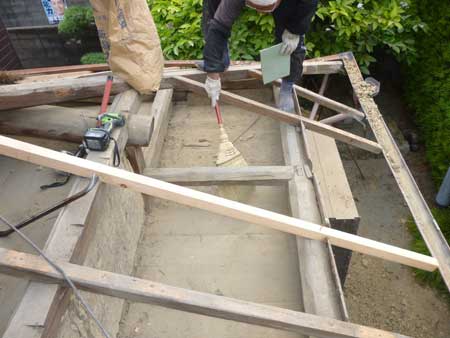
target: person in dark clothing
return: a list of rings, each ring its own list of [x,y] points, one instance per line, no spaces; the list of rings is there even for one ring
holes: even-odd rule
[[[304,35],[308,30],[317,7],[318,0],[227,0],[203,0],[203,13],[202,28],[205,40],[205,45],[203,53],[203,68],[208,74],[205,84],[205,88],[214,107],[220,95],[221,85],[220,74],[226,70],[230,63],[228,47],[228,40],[231,34],[232,26],[246,5],[260,12],[271,12],[275,22],[275,43],[282,43],[280,54],[291,55],[291,71],[289,76],[283,78],[280,94],[279,108],[291,112],[295,109],[292,94],[293,85],[301,78],[306,49],[304,43]]]

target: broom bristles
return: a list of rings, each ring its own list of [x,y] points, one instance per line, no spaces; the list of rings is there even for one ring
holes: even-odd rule
[[[222,125],[219,125],[220,129],[220,141],[216,164],[216,166],[221,167],[244,167],[248,165],[241,153],[239,152],[229,140],[226,132]],[[233,200],[244,201],[248,199],[248,195],[254,190],[252,186],[242,186],[231,185],[227,186],[219,186],[219,195],[226,198]]]

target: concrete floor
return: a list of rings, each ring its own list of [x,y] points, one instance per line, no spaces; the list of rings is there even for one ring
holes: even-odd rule
[[[58,201],[67,197],[71,187],[71,183],[59,188],[42,191],[39,186],[53,182],[58,178],[53,170],[5,157],[0,156],[0,214],[11,222],[16,223],[52,205]],[[16,306],[24,294],[28,281],[0,274],[0,336],[2,336],[9,320]],[[59,212],[55,212],[24,228],[24,233],[38,244],[42,249]],[[15,234],[0,239],[0,247],[24,252],[35,253],[31,247]],[[23,140],[54,149],[74,150],[72,145],[60,142],[20,138]],[[7,230],[7,225],[0,224],[0,230]]]
[[[151,212],[148,216],[136,261],[136,276],[172,285],[301,311],[301,301],[296,243],[294,237],[274,230],[216,215],[170,202],[153,200]],[[220,337],[298,337],[298,335],[264,328],[170,310],[142,304],[130,304],[124,314],[119,337],[162,337],[180,338],[213,336]],[[218,132],[214,116],[204,101],[193,98],[188,105],[176,105],[162,156],[162,167],[214,166],[214,156],[217,151]],[[251,165],[282,164],[279,123],[262,117],[235,145]],[[246,203],[284,214],[289,214],[286,186],[276,187],[258,187],[250,195]],[[253,122],[257,116],[239,109],[224,105],[222,109],[226,128],[232,140]],[[201,188],[201,190],[217,194],[217,187]],[[201,138],[209,146],[195,147]],[[262,92],[267,98],[271,100],[271,92]]]

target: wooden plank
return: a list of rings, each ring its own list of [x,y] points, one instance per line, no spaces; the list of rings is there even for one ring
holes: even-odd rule
[[[151,196],[169,200],[174,202],[208,211],[240,220],[253,223],[312,239],[325,241],[329,240],[331,244],[366,254],[433,272],[437,267],[437,260],[431,257],[365,238],[345,233],[340,231],[265,210],[187,188],[175,185],[148,177],[129,172],[103,164],[79,158],[2,136],[0,136],[0,154],[21,160],[86,177],[96,174],[102,182],[130,189]]]
[[[31,282],[25,294],[9,324],[3,338],[15,338],[19,337],[40,338],[43,334],[44,326],[53,328],[59,322],[58,318],[64,313],[65,308],[69,302],[69,294],[53,285]],[[95,200],[100,190],[100,185],[98,184],[91,192],[79,201],[66,207],[60,212],[47,241],[44,248],[45,253],[55,259],[79,263],[83,262],[89,243],[90,237],[85,227],[89,222],[90,213]],[[112,142],[110,146],[105,152],[89,152],[87,159],[96,163],[101,163],[105,165],[112,165],[114,149]],[[121,112],[131,112],[128,98],[135,94],[126,92],[116,96],[113,103],[108,111]],[[127,128],[119,128],[113,131],[113,136],[117,141],[119,152],[123,151],[128,138]],[[71,196],[81,190],[87,183],[86,179],[77,177],[70,194]],[[138,109],[133,104],[134,109]]]
[[[357,234],[360,219],[339,153],[336,143],[332,138],[325,136],[306,130],[304,136],[308,141],[313,168],[312,169],[316,181],[317,189],[321,189],[320,200],[322,204],[323,214],[327,221],[333,228],[348,232],[353,234]],[[345,282],[352,253],[349,249],[333,248],[335,260],[337,264],[341,283]]]
[[[353,88],[365,113],[376,138],[383,149],[383,153],[414,218],[417,225],[431,253],[438,261],[441,274],[449,290],[450,290],[450,248],[420,191],[413,177],[380,112],[372,97],[370,97],[364,89],[368,86],[365,83],[356,61],[352,53],[346,53],[341,55],[348,75]]]
[[[76,79],[62,79],[41,83],[20,84],[0,86],[0,110],[7,110],[26,107],[55,103],[99,96],[103,95],[106,80],[106,76],[97,76],[93,77]],[[130,88],[126,83],[115,77],[111,92],[112,95],[117,94]]]
[[[323,191],[324,209],[325,216],[329,219],[331,218],[339,220],[359,220],[359,216],[340,156],[336,143],[332,138],[318,134],[313,132],[307,131],[305,137],[307,136],[311,150],[310,153],[313,166],[312,170],[318,179],[318,183]]]
[[[327,243],[296,236],[297,247],[303,303],[305,312],[331,318],[343,320],[347,317],[341,312],[341,300],[338,295],[332,268],[331,260],[335,259],[328,253]],[[281,122],[280,127],[283,151],[285,163],[297,167],[294,178],[288,183],[290,208],[292,216],[300,219],[319,224],[323,223],[322,216],[320,211],[311,173],[310,162],[304,149],[304,144],[299,134],[293,126]],[[274,87],[274,95],[276,102],[279,97],[279,89]],[[298,105],[298,112],[300,115],[300,109]]]
[[[197,186],[219,185],[223,184],[256,185],[277,185],[284,184],[294,176],[294,168],[287,166],[255,166],[253,167],[232,168],[230,167],[203,167],[181,168],[148,169],[144,171],[144,175],[160,180],[180,185]]]
[[[377,154],[381,152],[381,148],[377,143],[344,131],[297,115],[291,114],[247,98],[222,90],[220,98],[221,102],[232,104],[253,112],[279,120],[290,124],[297,125],[302,121],[307,129],[332,137],[340,141]],[[204,84],[181,76],[175,76],[174,79],[178,84],[180,86],[188,89],[200,95],[207,95],[204,88]]]
[[[167,308],[219,318],[288,331],[301,333],[320,338],[352,337],[369,338],[407,338],[406,336],[337,320],[256,303],[248,302],[226,297],[174,287],[146,280],[63,262],[57,262],[72,281],[80,288],[87,291],[125,299],[135,302],[152,304]],[[61,275],[53,270],[43,259],[38,256],[0,248],[0,272],[54,283],[65,284]]]
[[[297,85],[294,85],[294,89],[299,96],[311,101],[319,104],[330,109],[338,112],[347,114],[353,117],[358,120],[364,119],[365,115],[361,112],[355,109],[336,101]],[[262,79],[262,73],[257,70],[250,70],[249,74],[258,78]],[[277,85],[281,85],[281,80],[274,81]]]

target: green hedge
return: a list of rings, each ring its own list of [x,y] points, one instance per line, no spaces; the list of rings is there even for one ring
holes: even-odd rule
[[[450,302],[450,295],[446,286],[439,271],[429,272],[422,270],[415,270],[416,276],[421,280],[440,291]],[[408,222],[408,227],[413,237],[412,250],[428,255],[430,255],[430,253],[421,235],[414,222],[411,218]],[[449,240],[450,238],[450,209],[442,209],[434,208],[432,211],[434,216],[440,227],[445,237]]]
[[[59,23],[58,28],[58,32],[69,38],[82,39],[89,31],[96,31],[95,21],[94,20],[93,11],[91,7],[83,6],[71,6],[65,10],[64,19]]]
[[[429,34],[418,34],[417,38],[418,54],[416,61],[409,66],[405,68],[406,84],[405,92],[406,98],[410,106],[415,113],[415,121],[421,133],[421,138],[426,147],[427,158],[430,164],[434,181],[438,188],[450,164],[450,32],[450,1],[441,1],[437,6],[434,0],[417,0],[417,11],[421,13],[421,17],[429,26]],[[450,208],[433,210],[436,219],[446,239],[450,242]],[[447,289],[439,273],[428,273],[421,271],[416,272],[420,278],[448,294]],[[410,222],[410,229],[414,237],[413,247],[417,251],[428,254],[426,246],[413,222]]]
[[[107,63],[106,58],[104,54],[100,52],[93,52],[91,53],[87,53],[82,56],[80,60],[80,63],[83,64],[96,64]]]
[[[394,54],[400,60],[405,60],[409,63],[414,59],[416,52],[414,36],[418,32],[426,30],[426,26],[420,20],[409,0],[322,0],[312,24],[311,32],[307,36],[307,45],[310,57],[325,55],[351,50],[355,53],[363,71],[367,73],[369,64],[376,61],[372,55],[375,48],[385,48]],[[159,32],[164,54],[167,59],[201,59],[204,42],[201,30],[202,0],[147,0]],[[235,60],[249,60],[258,59],[260,50],[273,44],[274,21],[271,15],[260,14],[253,10],[246,8],[233,28],[230,44],[231,57]],[[68,37],[79,39],[96,27],[90,7],[71,6],[66,12],[64,20],[59,24],[59,31]]]
[[[412,61],[416,52],[414,37],[416,32],[426,30],[426,26],[420,20],[416,14],[415,9],[408,1],[392,0],[335,0],[331,1],[320,1],[320,5],[313,23],[311,31],[307,36],[307,45],[310,57],[331,54],[351,50],[355,53],[363,70],[367,73],[369,64],[375,61],[372,54],[375,47],[387,48],[401,60]],[[202,57],[203,40],[201,29],[202,0],[147,0],[159,32],[165,56],[170,59],[198,59]],[[264,15],[250,9],[246,9],[233,28],[230,47],[232,59],[253,59],[258,58],[260,50],[273,44],[274,23],[271,15]]]

